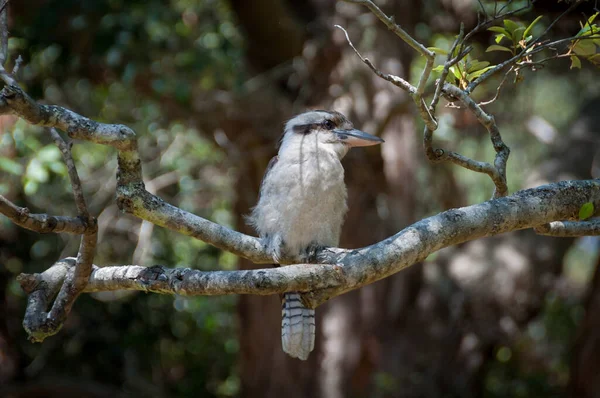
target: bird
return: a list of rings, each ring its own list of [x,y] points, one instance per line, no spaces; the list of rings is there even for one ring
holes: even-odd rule
[[[269,163],[261,184],[258,200],[247,219],[250,225],[255,228],[266,250],[276,263],[284,256],[296,256],[304,259],[321,247],[337,247],[347,207],[347,192],[344,180],[344,170],[341,160],[352,147],[370,146],[382,143],[383,139],[354,128],[353,124],[342,114],[336,111],[312,110],[300,114],[287,121],[279,145],[278,153]],[[314,348],[315,336],[315,311],[305,305],[299,292],[288,292],[282,295],[282,350],[292,357],[305,360]]]

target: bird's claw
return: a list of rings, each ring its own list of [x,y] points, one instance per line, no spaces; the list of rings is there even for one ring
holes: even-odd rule
[[[304,260],[308,263],[315,263],[317,262],[318,252],[322,250],[325,247],[317,244],[310,244],[305,250],[303,254]]]

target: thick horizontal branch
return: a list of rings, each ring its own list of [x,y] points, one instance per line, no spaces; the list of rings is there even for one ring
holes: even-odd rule
[[[165,294],[175,294],[184,296],[199,295],[251,294],[267,295],[281,293],[292,290],[297,291],[307,291],[337,287],[344,284],[342,269],[335,265],[298,264],[289,266],[265,269],[232,271],[203,271],[187,268],[169,268],[158,265],[149,267],[134,265],[100,267],[94,266],[87,285],[83,292],[94,292],[122,290],[135,290]],[[75,259],[67,257],[40,274],[20,274],[18,280],[23,290],[30,294],[45,285],[49,293],[56,291],[68,273],[75,265]]]
[[[583,221],[556,221],[536,227],[535,232],[541,235],[560,237],[570,237],[593,236],[600,236],[600,219],[593,219],[595,220]]]
[[[592,202],[596,207],[600,206],[600,180],[566,181],[521,191],[514,194],[475,205],[446,211],[413,224],[397,234],[371,246],[353,250],[330,248],[321,249],[317,253],[317,260],[324,265],[295,265],[277,268],[257,270],[204,272],[188,269],[169,269],[162,267],[150,267],[130,266],[95,268],[84,291],[98,291],[127,289],[186,295],[248,294],[271,294],[293,291],[306,292],[307,303],[315,307],[333,297],[387,277],[423,260],[437,250],[471,240],[517,230],[536,227],[557,220],[577,220],[580,207],[585,203]],[[44,298],[34,294],[41,288],[60,283],[61,277],[69,269],[62,269],[64,261],[41,274],[20,276],[19,280],[26,291],[31,293],[30,299],[36,303]]]
[[[334,263],[342,267],[346,284],[341,288],[335,288],[312,292],[306,295],[314,307],[347,291],[355,289],[387,277],[425,259],[429,255],[445,247],[488,236],[492,236],[511,231],[531,228],[557,220],[576,220],[582,205],[591,201],[596,209],[600,198],[600,180],[588,180],[586,181],[565,181],[516,192],[512,195],[495,199],[479,204],[446,211],[413,224],[402,231],[374,245],[355,250],[330,249],[323,257],[326,262]]]

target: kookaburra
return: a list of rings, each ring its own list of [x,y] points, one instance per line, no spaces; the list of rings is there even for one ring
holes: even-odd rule
[[[318,247],[338,245],[342,225],[347,208],[347,193],[344,181],[344,171],[341,161],[351,147],[376,145],[384,140],[356,129],[349,120],[339,112],[317,110],[300,114],[287,122],[277,155],[270,162],[261,185],[259,199],[248,220],[256,229],[274,260],[278,262],[282,255],[303,257]],[[314,310],[304,307],[299,292],[284,293],[282,300],[282,348],[290,356],[305,360],[314,347],[315,335]]]

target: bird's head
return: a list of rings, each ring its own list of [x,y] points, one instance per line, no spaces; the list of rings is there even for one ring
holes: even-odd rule
[[[281,141],[281,147],[280,152],[296,147],[305,150],[325,150],[337,154],[340,159],[346,154],[351,147],[376,145],[385,142],[380,138],[354,128],[352,123],[341,113],[334,111],[315,110],[300,114],[291,119],[286,123],[284,134]]]

